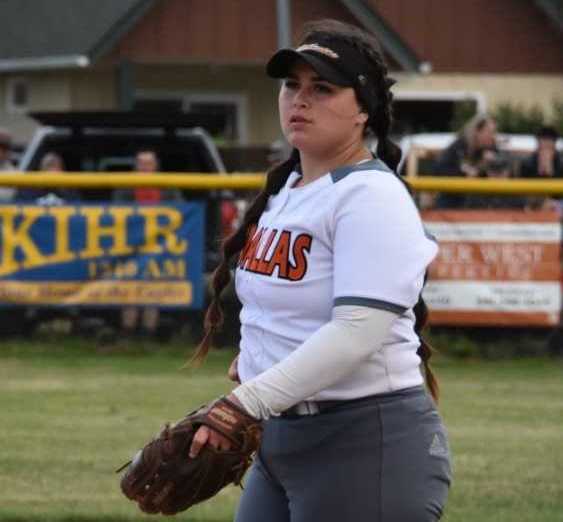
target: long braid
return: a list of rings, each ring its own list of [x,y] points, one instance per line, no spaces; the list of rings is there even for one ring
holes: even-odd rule
[[[388,70],[383,58],[380,46],[376,38],[358,28],[352,27],[335,20],[320,20],[306,25],[303,41],[314,42],[318,36],[332,36],[337,35],[348,43],[352,45],[367,58],[372,67],[368,74],[371,80],[370,100],[357,99],[364,111],[368,112],[369,118],[366,125],[366,133],[372,132],[377,139],[377,156],[393,171],[412,195],[412,190],[404,179],[398,175],[396,171],[401,158],[401,150],[389,137],[393,120],[392,107],[393,95],[390,88],[395,82],[388,74]],[[423,364],[427,384],[431,394],[436,401],[439,396],[439,388],[437,380],[433,373],[429,362],[432,355],[432,350],[421,334],[428,321],[428,308],[420,295],[419,299],[414,308],[415,318],[415,324],[414,328],[420,340],[420,345],[417,352]]]
[[[389,88],[396,82],[387,76],[387,69],[379,56],[372,52],[370,55],[378,65],[381,74],[377,76],[376,88],[378,97],[377,110],[373,117],[368,122],[377,137],[377,155],[395,172],[401,158],[401,149],[388,137],[392,123],[392,105],[393,95]],[[439,385],[430,365],[433,349],[425,340],[422,333],[427,323],[429,314],[427,305],[421,294],[414,308],[415,318],[415,324],[414,329],[420,340],[420,345],[417,352],[423,364],[427,385],[433,398],[438,402],[439,396]],[[398,176],[408,189],[412,193],[409,185],[402,177]]]
[[[260,191],[247,210],[241,223],[237,230],[224,240],[221,250],[221,260],[214,272],[211,279],[212,297],[205,316],[204,323],[205,334],[202,340],[196,348],[195,353],[187,364],[197,364],[203,361],[207,355],[211,347],[214,334],[223,326],[224,316],[220,300],[223,292],[231,281],[231,264],[236,255],[241,252],[265,209],[270,196],[278,193],[285,184],[289,176],[299,161],[298,151],[294,149],[288,159],[272,168],[267,174],[265,187]]]
[[[416,319],[415,324],[415,331],[419,337],[421,343],[417,351],[417,353],[421,359],[425,370],[426,382],[433,398],[438,401],[440,392],[438,382],[430,366],[430,359],[433,353],[433,348],[427,343],[422,334],[422,332],[428,321],[428,308],[422,296],[419,296],[419,300],[415,306],[414,311]]]
[[[376,85],[378,100],[376,113],[371,119],[372,128],[377,138],[377,154],[395,173],[401,158],[401,150],[389,137],[392,121],[392,105],[393,95],[390,88],[395,82],[387,76],[387,69],[379,57],[378,63],[381,74],[375,77],[379,79]],[[418,301],[414,307],[415,319],[414,329],[420,340],[420,345],[417,352],[423,364],[427,385],[433,398],[438,402],[439,396],[439,385],[430,365],[430,361],[433,351],[431,347],[425,340],[422,333],[427,323],[429,314],[427,306],[420,293]],[[408,189],[412,193],[409,185],[402,177],[398,176]]]

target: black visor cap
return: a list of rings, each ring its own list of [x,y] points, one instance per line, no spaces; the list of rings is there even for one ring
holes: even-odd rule
[[[292,68],[298,60],[302,60],[312,67],[322,79],[339,86],[351,87],[355,84],[351,78],[338,68],[337,63],[333,58],[324,55],[320,53],[307,51],[299,51],[292,49],[281,49],[271,57],[265,69],[269,77],[281,79],[289,77],[291,73]]]

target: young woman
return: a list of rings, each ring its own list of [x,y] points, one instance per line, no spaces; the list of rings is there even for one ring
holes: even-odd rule
[[[436,398],[439,390],[428,364],[430,350],[419,336],[427,312],[420,297],[427,267],[436,254],[438,245],[425,233],[419,214],[405,185],[393,171],[401,155],[390,139],[392,85],[375,38],[355,28],[332,20],[310,24],[299,48],[279,50],[267,64],[268,75],[284,79],[279,96],[280,121],[285,137],[294,149],[290,159],[268,172],[266,187],[256,198],[239,230],[224,243],[225,258],[214,277],[215,296],[206,315],[207,334],[197,355],[205,356],[213,331],[223,319],[218,298],[230,279],[229,263],[237,258],[236,291],[242,303],[240,355],[231,371],[242,383],[228,396],[257,418],[265,419],[261,451],[248,476],[236,518],[238,522],[370,521],[375,522],[435,521],[441,517],[450,482],[449,450],[446,433],[431,396],[425,391],[421,362],[431,394]],[[190,449],[193,456],[205,443],[227,450],[230,442],[206,427],[199,430]],[[364,142],[371,133],[378,140],[376,159]]]

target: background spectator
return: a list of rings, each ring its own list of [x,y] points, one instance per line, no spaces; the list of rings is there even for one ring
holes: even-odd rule
[[[563,163],[556,149],[556,143],[559,136],[555,128],[546,126],[541,128],[536,136],[537,140],[537,149],[534,153],[522,162],[520,173],[521,177],[530,178],[547,178],[554,177],[556,178],[563,177]]]
[[[47,187],[49,188],[26,188],[18,190],[16,196],[17,201],[24,202],[32,202],[45,205],[59,205],[67,202],[80,201],[80,196],[77,190],[66,188]],[[53,152],[49,152],[42,157],[40,164],[39,171],[46,172],[56,173],[65,171],[65,166],[63,158],[58,154]]]
[[[536,151],[522,162],[520,172],[520,176],[526,178],[546,179],[563,177],[563,162],[556,148],[556,143],[559,136],[555,128],[546,126],[540,129],[536,136],[537,140],[537,147]],[[534,209],[561,211],[561,203],[558,199],[547,197],[528,197],[530,207]]]
[[[143,334],[153,337],[157,337],[160,320],[160,309],[155,306],[127,306],[121,309],[121,331],[124,336],[135,335],[140,325]],[[180,202],[184,200],[181,191],[177,189],[165,189],[146,187],[140,187],[133,189],[119,189],[113,192],[112,200],[118,202],[133,202],[141,205],[146,204],[153,204],[163,202]],[[151,150],[143,150],[136,153],[135,170],[144,175],[154,175],[159,169],[159,161],[155,152]]]
[[[31,187],[18,190],[15,195],[16,202],[24,202],[50,206],[64,204],[68,202],[79,201],[80,197],[79,193],[75,190],[62,187],[58,188],[54,187],[40,188]],[[57,317],[57,313],[53,310],[47,307],[41,308],[31,306],[26,308],[26,328],[31,332],[35,330],[41,323]],[[42,158],[38,169],[42,172],[49,172],[56,173],[65,171],[65,166],[63,158],[59,154],[52,152],[48,152]],[[75,321],[79,314],[77,307],[67,307],[66,311],[68,316],[71,321]]]
[[[177,189],[163,188],[139,187],[134,189],[119,189],[113,192],[112,198],[114,201],[127,202],[134,202],[140,204],[145,204],[158,203],[162,201],[173,202],[180,202],[184,201],[181,191]],[[135,171],[144,174],[155,174],[160,168],[159,160],[154,150],[143,150],[136,153],[135,166]]]
[[[12,142],[11,134],[6,129],[0,129],[0,171],[12,171],[16,168],[10,160],[10,153]],[[12,201],[16,192],[15,188],[9,187],[0,187],[0,203],[7,203]]]
[[[480,175],[481,162],[486,159],[491,151],[497,151],[497,131],[495,119],[487,115],[477,115],[468,122],[451,145],[446,148],[438,158],[435,165],[435,175],[476,177]]]
[[[490,116],[481,113],[468,121],[456,138],[439,156],[434,167],[435,175],[478,177],[481,171],[483,162],[488,158],[493,157],[497,149],[497,129],[495,120]],[[440,194],[436,200],[436,207],[441,208],[458,208],[464,206],[465,196],[461,194]]]

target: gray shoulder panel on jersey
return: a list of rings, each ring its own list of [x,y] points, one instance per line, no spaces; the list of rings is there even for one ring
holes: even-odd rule
[[[427,238],[437,244],[439,243],[437,238],[433,234],[428,231],[426,227],[423,227],[424,233]]]
[[[350,305],[357,306],[361,306],[383,310],[399,314],[404,313],[407,309],[406,307],[385,301],[376,299],[359,297],[349,296],[345,296],[341,297],[334,298],[333,306]]]
[[[379,159],[375,158],[372,160],[366,161],[356,165],[340,167],[331,172],[331,176],[333,183],[335,183],[341,180],[351,173],[354,172],[370,170],[377,170],[384,171],[392,173],[391,169],[382,161]]]

